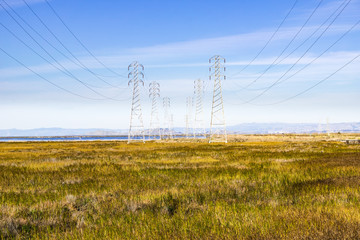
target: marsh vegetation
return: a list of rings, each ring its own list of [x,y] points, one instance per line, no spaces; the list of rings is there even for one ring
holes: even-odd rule
[[[281,136],[234,136],[229,144],[208,144],[199,140],[195,141],[133,143],[128,145],[124,142],[84,142],[0,143],[0,239],[26,239],[30,238],[45,239],[212,239],[360,239],[360,145],[347,145],[323,137]]]

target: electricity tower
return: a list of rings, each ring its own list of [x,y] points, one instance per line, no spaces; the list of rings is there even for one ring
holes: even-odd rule
[[[209,63],[211,64],[209,71],[210,71],[210,80],[214,80],[213,98],[212,105],[211,119],[210,130],[210,134],[209,143],[214,142],[223,142],[227,143],[227,137],[225,117],[224,110],[223,98],[222,93],[222,86],[221,82],[226,79],[225,73],[226,69],[223,65],[227,62],[222,56],[216,55],[209,59]]]
[[[173,117],[170,110],[170,98],[168,97],[164,97],[163,100],[164,118],[164,126],[163,133],[164,137],[165,135],[169,136],[167,137],[171,139],[173,138],[172,128],[172,125]]]
[[[142,114],[141,102],[140,91],[140,84],[144,85],[144,80],[143,82],[144,75],[143,73],[144,67],[136,61],[128,65],[128,71],[130,71],[128,75],[129,80],[128,85],[132,84],[133,88],[132,104],[130,122],[130,126],[128,136],[128,144],[132,141],[143,141],[145,144],[145,134],[143,121]]]
[[[186,102],[187,110],[186,119],[186,127],[185,134],[186,138],[190,138],[191,135],[194,135],[191,132],[191,128],[193,127],[192,120],[192,113],[193,101],[192,97],[187,97]],[[194,131],[192,132],[194,133]]]
[[[200,79],[194,81],[194,89],[195,109],[195,113],[194,132],[194,136],[202,136],[206,137],[205,128],[204,130],[203,113],[203,103],[204,85],[204,81]]]
[[[150,128],[149,133],[149,137],[153,137],[153,139],[157,139],[157,135],[161,140],[161,134],[159,117],[158,104],[158,98],[160,98],[160,84],[155,81],[154,81],[149,84],[149,96],[151,100],[152,106],[151,111]]]

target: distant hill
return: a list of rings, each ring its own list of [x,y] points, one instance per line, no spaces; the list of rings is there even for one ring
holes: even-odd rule
[[[241,124],[233,126],[229,126],[227,130],[229,133],[250,134],[256,134],[279,133],[314,133],[319,132],[326,133],[327,131],[332,132],[343,132],[341,133],[350,132],[360,132],[360,122],[353,122],[351,123],[334,123],[328,124],[300,123],[249,123]]]
[[[247,134],[258,134],[281,133],[313,133],[320,132],[324,133],[328,131],[331,132],[340,132],[344,133],[349,132],[360,132],[360,122],[354,122],[350,123],[341,123],[321,124],[305,123],[307,124],[295,123],[245,123],[227,127],[228,133]],[[126,129],[74,129],[52,128],[41,128],[37,129],[24,130],[18,129],[10,129],[0,130],[0,137],[18,137],[27,136],[31,137],[50,136],[79,136],[77,135],[86,136],[101,136],[122,135],[126,135],[128,130]],[[180,134],[185,132],[185,128],[175,128],[174,131]],[[210,131],[207,127],[206,132]]]

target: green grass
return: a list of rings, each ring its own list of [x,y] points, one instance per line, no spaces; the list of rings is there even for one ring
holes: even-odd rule
[[[348,145],[333,141],[324,141],[325,137],[318,137],[310,142],[294,135],[286,138],[282,136],[267,138],[263,135],[261,141],[239,141],[235,138],[229,144],[209,144],[202,142],[157,142],[127,144],[122,142],[68,142],[46,143],[0,143],[0,239],[26,239],[30,238],[45,239],[236,239],[360,239],[360,145]]]

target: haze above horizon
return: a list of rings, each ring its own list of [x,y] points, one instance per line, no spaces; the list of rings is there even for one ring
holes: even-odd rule
[[[160,83],[161,97],[169,97],[174,118],[174,125],[183,127],[186,110],[186,97],[193,95],[193,81],[200,78],[205,81],[204,115],[205,127],[209,126],[213,84],[209,79],[209,58],[216,54],[226,57],[226,79],[223,83],[226,121],[229,125],[250,122],[326,123],[327,119],[331,122],[359,122],[360,112],[357,105],[360,95],[360,45],[360,0],[272,1],[259,0],[253,1],[186,1],[138,1],[136,5],[131,1],[9,0],[0,0],[0,129],[27,129],[52,127],[71,128],[96,128],[119,129],[129,128],[131,89],[128,85],[127,68],[132,61],[139,61],[145,68],[145,86],[142,90],[142,102],[145,127],[149,127],[150,115],[150,103],[147,86],[154,80]],[[87,98],[102,98],[101,95],[114,99],[92,100]]]

